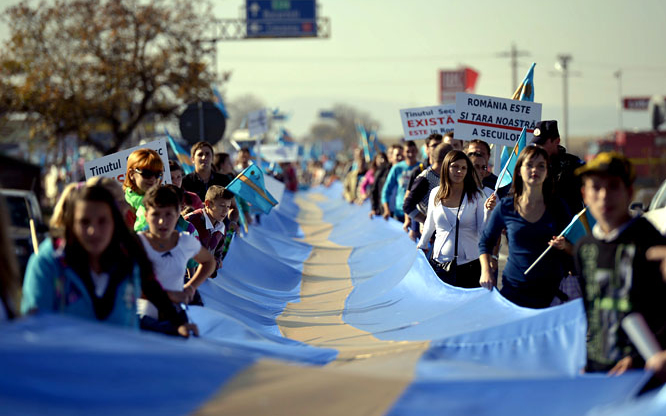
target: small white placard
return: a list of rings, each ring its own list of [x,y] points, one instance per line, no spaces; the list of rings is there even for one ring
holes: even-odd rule
[[[431,133],[445,134],[454,130],[456,126],[456,106],[452,104],[435,106],[415,108],[401,109],[400,112],[405,138],[407,140],[426,139]]]
[[[127,149],[89,161],[84,163],[84,168],[86,180],[96,176],[100,176],[114,178],[122,184],[124,181],[127,168],[127,159],[132,152],[139,149],[146,148],[154,150],[159,154],[164,165],[164,170],[162,184],[170,184],[171,180],[168,159],[166,139],[159,139],[154,141]]]

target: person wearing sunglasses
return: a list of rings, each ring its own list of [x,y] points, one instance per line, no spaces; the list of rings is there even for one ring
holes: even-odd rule
[[[164,168],[161,158],[157,152],[153,150],[142,148],[131,153],[127,160],[127,169],[123,186],[126,201],[134,212],[136,216],[133,227],[135,231],[142,231],[147,227],[147,223],[145,215],[145,208],[143,204],[143,199],[146,191],[155,185],[161,184]]]

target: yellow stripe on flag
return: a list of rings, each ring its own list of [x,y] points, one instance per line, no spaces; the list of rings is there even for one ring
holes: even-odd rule
[[[275,204],[267,195],[264,190],[263,190],[258,186],[250,179],[245,176],[246,175],[239,174],[237,178],[249,186],[263,198],[273,206],[276,206],[276,202]]]

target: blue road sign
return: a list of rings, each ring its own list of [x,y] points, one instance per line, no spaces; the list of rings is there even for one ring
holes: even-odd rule
[[[246,35],[249,38],[276,37],[317,37],[316,12],[316,0],[246,0],[246,20],[247,24]]]

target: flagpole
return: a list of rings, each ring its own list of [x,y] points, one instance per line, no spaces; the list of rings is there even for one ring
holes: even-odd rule
[[[495,150],[494,156],[493,159],[494,159],[493,164],[493,169],[495,174],[498,175],[500,174],[502,168],[501,163],[501,155],[504,146],[500,145],[496,145],[494,150]]]
[[[508,170],[503,167],[499,174],[500,175],[497,179],[495,189],[496,192],[499,189],[502,179],[505,175],[507,171]],[[509,164],[514,156],[514,152],[512,151],[505,165],[506,167]]]
[[[557,237],[562,237],[565,233],[569,231],[575,223],[586,211],[588,207],[585,207],[575,216],[569,224]],[[524,273],[526,276],[535,266],[549,251],[553,246],[549,245],[546,249],[533,263]]]

